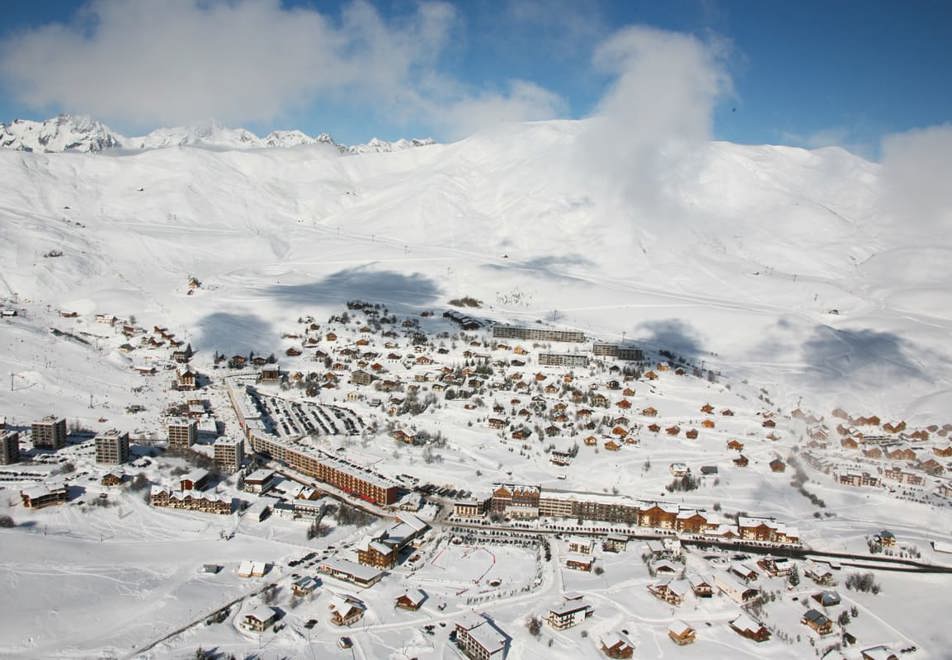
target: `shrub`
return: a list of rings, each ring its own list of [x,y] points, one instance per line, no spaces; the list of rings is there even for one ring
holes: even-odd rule
[[[11,528],[15,527],[15,523],[12,517],[8,515],[2,515],[0,518],[0,528]]]
[[[536,616],[531,616],[527,622],[527,627],[529,632],[532,636],[537,638],[540,636],[542,627],[542,620]]]

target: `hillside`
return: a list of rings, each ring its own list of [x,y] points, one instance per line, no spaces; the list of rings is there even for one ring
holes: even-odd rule
[[[480,134],[453,144],[344,157],[333,143],[317,140],[286,149],[183,148],[50,154],[0,150],[0,262],[15,266],[3,269],[0,294],[80,311],[125,314],[187,330],[203,348],[237,349],[235,335],[210,330],[221,317],[241,319],[259,351],[277,345],[275,327],[305,310],[361,296],[411,308],[469,294],[488,302],[493,318],[550,319],[609,338],[624,336],[704,360],[733,375],[763,381],[792,404],[802,395],[823,410],[837,404],[885,415],[930,417],[948,403],[950,374],[945,342],[952,321],[932,293],[948,290],[948,274],[928,264],[943,264],[950,246],[905,231],[879,211],[880,166],[835,148],[818,150],[712,143],[698,147],[680,167],[652,170],[636,165],[589,167],[598,149],[584,120],[517,125]],[[199,277],[205,285],[199,296],[184,295],[187,275]]]

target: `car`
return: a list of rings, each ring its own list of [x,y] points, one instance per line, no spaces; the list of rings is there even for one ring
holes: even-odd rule
[[[350,649],[353,645],[352,639],[346,636],[341,636],[338,641],[338,644],[341,649]]]
[[[305,628],[310,630],[314,628],[314,626],[319,622],[315,619],[309,619],[304,625]]]

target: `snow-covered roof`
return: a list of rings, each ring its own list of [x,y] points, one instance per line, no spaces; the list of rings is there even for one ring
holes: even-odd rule
[[[745,631],[756,632],[761,628],[761,624],[757,622],[746,613],[742,613],[729,623],[735,628],[741,631]]]
[[[273,608],[266,606],[259,606],[244,615],[245,619],[253,619],[261,623],[268,622],[276,616],[276,612]]]
[[[668,630],[677,635],[683,635],[694,629],[688,624],[682,620],[675,620],[669,625]]]

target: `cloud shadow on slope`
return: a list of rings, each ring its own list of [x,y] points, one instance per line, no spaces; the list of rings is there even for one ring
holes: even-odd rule
[[[874,370],[884,379],[912,379],[929,380],[922,368],[909,354],[910,346],[908,342],[895,334],[867,329],[835,329],[828,326],[817,326],[810,338],[803,343],[804,359],[817,379],[825,381],[841,378],[850,378]]]
[[[215,312],[204,317],[197,323],[198,335],[192,346],[198,351],[219,351],[228,355],[239,354],[246,355],[251,351],[263,354],[267,354],[279,348],[280,339],[272,324],[253,314],[237,314],[222,312]]]
[[[301,306],[317,303],[343,304],[347,301],[357,299],[394,305],[418,306],[433,303],[441,292],[435,281],[419,273],[408,275],[394,271],[370,270],[363,266],[335,272],[316,282],[296,285],[276,285],[269,288],[266,293],[275,299]]]
[[[638,343],[645,344],[658,349],[670,351],[685,358],[697,358],[704,354],[699,335],[692,325],[680,319],[673,318],[660,320],[643,322],[636,327],[634,338]]]
[[[562,269],[573,266],[591,266],[595,265],[593,261],[579,254],[538,257],[524,261],[514,261],[507,263],[495,263],[483,264],[484,268],[500,271],[515,271],[524,270],[533,271],[533,274],[555,279],[582,281],[579,277],[565,273]]]

